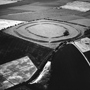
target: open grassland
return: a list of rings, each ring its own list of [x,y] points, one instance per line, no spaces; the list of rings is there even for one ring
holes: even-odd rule
[[[0,5],[9,4],[10,3],[14,3],[20,0],[0,0]]]
[[[39,6],[40,5],[34,6],[36,5],[32,5],[28,4],[30,5],[24,5],[16,7],[11,8],[8,10],[12,10],[14,12],[15,10],[16,13],[8,13],[6,16],[5,14],[1,16],[0,17],[2,19],[8,19],[15,20],[28,21],[38,19],[46,18],[53,19],[61,20],[65,20],[68,21],[66,20],[80,19],[85,18],[81,16],[79,16],[77,15],[81,12],[71,10],[67,10],[59,9],[59,10],[55,8],[51,7]],[[6,12],[1,12],[4,13]]]
[[[65,21],[79,19],[90,17],[89,15],[90,13],[89,11],[84,13],[84,12],[77,11],[73,10],[63,9],[57,9],[57,7],[64,5],[69,2],[75,1],[73,0],[62,0],[64,1],[60,0],[53,0],[53,2],[49,1],[51,0],[47,1],[48,0],[44,1],[39,0],[35,0],[31,1],[33,0],[27,1],[29,0],[23,0],[23,1],[18,3],[15,5],[11,4],[11,6],[6,9],[4,9],[0,10],[0,18],[3,19],[18,20],[24,21],[28,21],[37,19],[46,18],[52,19],[63,20],[67,20]]]

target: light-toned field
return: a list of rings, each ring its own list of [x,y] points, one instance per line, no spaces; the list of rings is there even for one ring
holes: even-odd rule
[[[1,19],[0,20],[0,30],[1,30],[8,27],[16,25],[23,22],[25,21],[19,21],[13,20]]]
[[[0,5],[9,4],[10,3],[14,3],[18,1],[21,1],[19,0],[0,0]]]
[[[90,38],[86,37],[87,38],[83,38],[79,40],[75,41],[76,46],[83,52],[85,52],[90,51]]]
[[[61,8],[68,9],[75,10],[83,12],[86,12],[90,10],[90,3],[88,2],[76,1],[72,2],[70,2],[63,6],[61,6]]]

